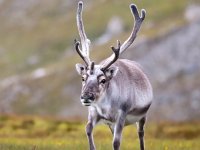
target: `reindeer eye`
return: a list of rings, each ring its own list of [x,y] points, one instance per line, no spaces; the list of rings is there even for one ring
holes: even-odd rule
[[[100,82],[101,84],[105,84],[106,83],[106,79],[102,79]]]

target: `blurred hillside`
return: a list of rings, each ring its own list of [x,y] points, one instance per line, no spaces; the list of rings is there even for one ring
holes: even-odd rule
[[[80,118],[87,115],[87,108],[81,106],[79,99],[81,85],[79,77],[74,69],[74,65],[81,61],[73,48],[73,40],[78,37],[75,20],[77,1],[63,0],[45,0],[41,1],[37,0],[0,0],[0,20],[1,24],[0,33],[0,67],[1,71],[0,76],[0,113],[7,113],[49,115],[60,116],[70,118]],[[199,79],[200,75],[200,63],[198,62],[200,55],[200,0],[193,1],[181,0],[175,1],[167,0],[161,1],[153,0],[151,1],[134,1],[140,9],[145,8],[147,12],[146,18],[136,41],[130,49],[126,51],[122,57],[137,61],[142,64],[151,81],[154,88],[155,101],[151,111],[150,117],[156,119],[182,120],[195,119],[199,119],[200,111],[200,83]],[[133,20],[128,7],[133,1],[127,0],[121,1],[113,0],[111,1],[105,0],[99,1],[84,1],[85,6],[83,15],[86,31],[93,44],[91,57],[98,61],[111,55],[110,45],[113,45],[117,39],[122,41],[126,39],[130,33],[133,24]],[[112,22],[113,18],[118,18],[117,26],[121,26],[116,35],[112,33],[106,25]],[[105,35],[109,35],[109,41],[99,42],[95,42]]]

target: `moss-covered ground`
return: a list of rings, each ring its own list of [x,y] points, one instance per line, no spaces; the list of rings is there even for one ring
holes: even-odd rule
[[[70,122],[60,119],[53,119],[36,117],[2,116],[0,118],[0,150],[83,150],[88,149],[88,145],[84,127],[86,123],[82,122]],[[200,144],[200,123],[196,122],[188,123],[172,123],[166,122],[164,123],[148,123],[146,127],[146,136],[145,134],[146,148],[148,150],[199,150]],[[94,133],[94,137],[96,146],[98,150],[107,150],[112,149],[112,136],[108,128],[104,125],[100,125],[95,128]],[[129,126],[124,129],[123,134],[121,149],[126,150],[134,149],[139,150],[139,143],[138,139],[135,125]]]

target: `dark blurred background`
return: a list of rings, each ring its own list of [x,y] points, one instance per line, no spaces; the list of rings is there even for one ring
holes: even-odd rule
[[[59,117],[76,120],[84,119],[87,115],[87,108],[82,106],[79,101],[79,97],[81,88],[81,80],[75,70],[75,64],[82,61],[76,53],[73,44],[74,39],[79,37],[77,30],[75,17],[78,0],[0,0],[0,114],[37,115]],[[149,120],[156,121],[160,120],[175,121],[200,120],[200,31],[200,0],[161,0],[134,0],[97,0],[84,0],[84,7],[83,18],[87,35],[92,42],[91,51],[91,58],[97,62],[111,55],[110,45],[114,45],[117,39],[124,41],[129,35],[132,29],[133,21],[129,8],[129,4],[136,3],[139,9],[145,8],[147,12],[146,18],[135,42],[121,57],[137,61],[142,65],[153,86],[154,92],[154,102],[149,113]]]

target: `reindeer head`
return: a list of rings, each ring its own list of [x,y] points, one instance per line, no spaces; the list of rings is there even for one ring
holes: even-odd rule
[[[145,10],[141,10],[141,17],[139,16],[137,8],[134,4],[130,5],[131,11],[134,16],[135,20],[135,24],[132,32],[129,38],[121,45],[119,40],[118,42],[117,40],[117,48],[111,46],[113,53],[110,57],[103,61],[104,62],[100,65],[96,65],[94,62],[90,61],[89,55],[89,51],[90,41],[86,36],[82,19],[83,2],[80,1],[78,4],[77,15],[76,20],[77,18],[77,25],[81,41],[81,42],[75,40],[75,48],[77,52],[78,53],[85,63],[85,65],[80,64],[76,64],[76,69],[78,73],[82,76],[82,91],[80,99],[81,99],[82,104],[86,106],[90,106],[93,103],[95,103],[102,98],[105,94],[109,84],[112,80],[112,78],[116,75],[118,71],[118,67],[113,65],[112,64],[116,62],[119,57],[119,54],[126,50],[133,42],[135,39],[138,31],[145,17]],[[81,47],[80,49],[80,45],[81,43]]]

